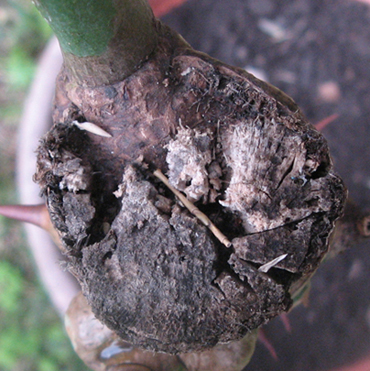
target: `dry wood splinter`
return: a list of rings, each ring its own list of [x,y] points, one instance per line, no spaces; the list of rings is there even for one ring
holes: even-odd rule
[[[289,254],[285,254],[281,255],[271,261],[266,263],[258,268],[258,271],[265,273],[266,273],[272,268],[277,265],[280,261],[284,260],[288,255]]]
[[[110,138],[113,136],[95,124],[90,122],[85,122],[81,123],[76,120],[75,121],[71,122],[81,130],[87,131],[93,134],[104,137]]]
[[[153,174],[165,184],[175,195],[193,215],[197,217],[206,227],[208,227],[218,240],[227,247],[231,247],[231,242],[227,238],[212,222],[206,215],[202,212],[192,203],[180,192],[173,187],[172,187],[167,178],[161,171],[162,170],[156,169]]]

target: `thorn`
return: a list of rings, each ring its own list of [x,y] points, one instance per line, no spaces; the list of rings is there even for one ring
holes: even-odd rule
[[[333,114],[329,116],[320,121],[313,126],[319,131],[322,131],[325,127],[338,118],[340,116],[337,114]]]
[[[267,337],[265,331],[262,329],[260,329],[258,333],[258,339],[265,347],[269,352],[272,357],[275,361],[278,361],[278,357],[275,349],[272,344]]]
[[[183,4],[186,0],[149,0],[149,2],[151,6],[156,17],[159,17],[164,15],[168,13],[173,9]]]
[[[45,221],[45,216],[47,212],[46,206],[43,204],[39,205],[0,205],[0,214],[6,217],[20,221],[30,223],[38,226],[45,229],[47,223]]]
[[[43,229],[49,233],[54,242],[60,249],[63,253],[66,250],[63,246],[58,233],[52,224],[49,213],[45,204],[41,204],[39,205],[0,205],[0,215],[16,220],[23,222],[30,223],[39,227]]]
[[[285,329],[288,333],[291,333],[292,327],[291,329],[291,324],[288,316],[287,313],[282,313],[280,316],[280,320],[281,320]]]
[[[88,122],[79,123],[79,122],[75,120],[71,123],[73,124],[79,128],[80,130],[84,130],[99,136],[110,138],[113,136],[95,124]]]
[[[180,192],[173,187],[169,182],[167,178],[161,171],[162,170],[156,169],[153,174],[165,184],[175,195],[191,213],[195,216],[207,227],[208,227],[218,240],[227,247],[231,247],[231,242],[227,238],[212,222],[206,215],[202,212],[192,203]]]
[[[368,357],[365,358],[360,360],[356,362],[346,366],[342,366],[334,369],[331,369],[331,371],[369,371],[370,369],[370,358]]]

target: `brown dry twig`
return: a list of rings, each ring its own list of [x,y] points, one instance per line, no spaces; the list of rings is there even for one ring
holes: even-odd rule
[[[191,202],[180,192],[173,187],[169,182],[167,177],[160,171],[162,170],[156,169],[153,174],[167,186],[191,213],[199,219],[204,225],[208,227],[218,240],[227,247],[231,247],[231,243],[228,239],[212,222],[206,215],[202,212]]]

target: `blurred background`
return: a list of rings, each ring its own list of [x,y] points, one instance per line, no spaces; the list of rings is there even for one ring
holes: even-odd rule
[[[51,304],[40,280],[26,240],[22,224],[0,216],[0,371],[32,371],[87,370],[73,351],[64,329],[63,323],[57,312]],[[0,204],[13,204],[19,202],[15,184],[15,174],[18,131],[25,98],[29,90],[40,54],[51,34],[49,27],[41,17],[30,0],[1,1],[0,1],[0,172]],[[50,269],[59,269],[57,263]]]
[[[370,211],[370,7],[367,1],[347,0],[189,0],[153,0],[152,5],[165,22],[181,33],[192,46],[230,64],[245,68],[258,77],[277,86],[293,97],[308,118],[328,139],[335,167],[347,185],[356,216]],[[258,342],[256,353],[246,371],[311,371],[338,370],[346,365],[352,365],[370,355],[370,244],[368,239],[362,239],[345,231],[345,245],[352,246],[334,259],[324,263],[313,279],[310,299],[307,306],[294,309],[288,316],[289,324],[278,318],[265,327],[264,332],[267,340]],[[28,248],[35,240],[27,242],[21,224],[0,217],[0,370],[86,370],[74,354],[65,333],[60,316],[61,310],[52,293],[50,278],[39,278],[38,269]],[[30,97],[35,88],[29,89],[42,52],[52,33],[29,0],[0,0],[0,204],[19,203],[15,183],[16,176],[21,186],[22,203],[28,190],[33,187],[31,178],[34,168],[19,157],[25,138],[24,120],[22,111],[26,100],[36,126],[48,124],[49,105],[42,113]],[[40,62],[58,67],[54,59],[45,54]],[[59,271],[58,260],[53,258],[49,271]],[[370,371],[370,365],[365,365],[351,370]],[[39,241],[46,246],[51,243],[42,237]],[[55,71],[45,78],[53,82]],[[51,102],[50,88],[45,93]],[[29,180],[19,181],[23,175]],[[49,296],[45,293],[45,284],[48,288]],[[62,281],[54,283],[64,286]]]

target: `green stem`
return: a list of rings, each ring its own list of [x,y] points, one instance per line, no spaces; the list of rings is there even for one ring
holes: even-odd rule
[[[157,35],[154,16],[150,7],[146,0],[34,0],[34,2],[57,36],[63,53],[65,67],[78,84],[90,86],[105,85],[120,81],[135,71],[138,65],[152,53],[157,44]]]

